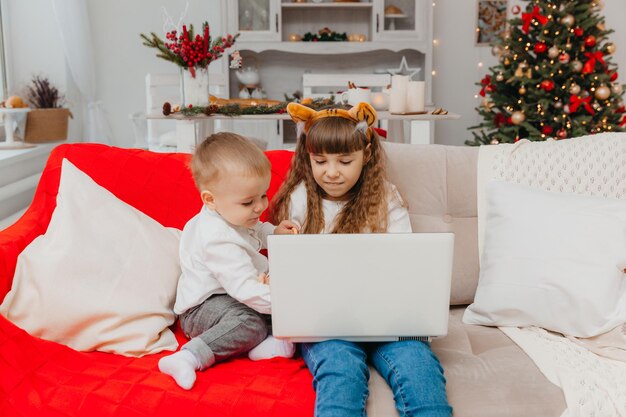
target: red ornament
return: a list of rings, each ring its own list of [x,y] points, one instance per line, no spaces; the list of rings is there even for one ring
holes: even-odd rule
[[[613,82],[618,78],[618,75],[617,71],[613,71],[610,76],[610,81]]]
[[[578,27],[577,26],[574,30],[574,34],[578,37],[582,37],[584,34],[584,30],[582,28]]]
[[[535,43],[534,49],[535,53],[539,54],[540,53],[545,53],[547,49],[547,45],[545,43],[541,42],[540,42],[536,44]]]
[[[514,15],[516,15],[520,13],[521,9],[519,5],[514,5],[516,6],[513,6],[511,10]]]
[[[585,40],[584,42],[586,47],[590,48],[595,46],[596,44],[596,40],[595,36],[591,35],[589,35]]]
[[[544,91],[548,92],[553,90],[555,85],[553,81],[551,80],[543,80],[540,85],[540,86]]]
[[[557,131],[557,138],[559,139],[563,139],[567,138],[567,131],[565,129],[561,128],[561,129]]]
[[[553,131],[553,128],[551,126],[547,125],[544,125],[542,129],[542,133],[545,135],[551,135]]]

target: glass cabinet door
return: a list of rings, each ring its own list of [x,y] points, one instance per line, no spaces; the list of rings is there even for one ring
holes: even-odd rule
[[[429,7],[431,4],[431,0],[380,0],[377,4],[375,15],[375,31],[377,40],[383,40],[407,38],[424,40],[427,30]]]
[[[280,30],[279,26],[280,22],[280,8],[279,6],[280,0],[228,0],[229,24],[229,29],[230,33],[240,33],[239,41],[276,41],[280,40]]]

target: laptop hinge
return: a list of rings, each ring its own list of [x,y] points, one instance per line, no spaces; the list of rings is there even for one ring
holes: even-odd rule
[[[428,336],[400,336],[399,338],[398,336],[398,341],[414,341],[431,342],[432,338]]]

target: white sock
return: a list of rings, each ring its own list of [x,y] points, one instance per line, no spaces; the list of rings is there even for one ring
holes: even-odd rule
[[[186,349],[182,349],[174,354],[161,358],[158,363],[159,370],[163,373],[170,375],[181,388],[188,390],[192,388],[196,379],[196,370],[200,368],[200,363],[192,352]]]
[[[270,335],[262,342],[254,348],[248,353],[248,357],[254,361],[279,357],[292,358],[295,352],[295,344],[289,341],[277,339]]]

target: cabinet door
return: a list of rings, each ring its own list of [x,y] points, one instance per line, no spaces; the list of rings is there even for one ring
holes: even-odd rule
[[[374,40],[389,40],[406,39],[426,41],[430,30],[432,0],[375,0],[375,10],[373,18],[374,34]]]
[[[222,0],[226,2],[228,13],[228,23],[229,33],[240,33],[239,41],[247,42],[262,41],[278,41],[281,39],[280,32],[280,0]]]

